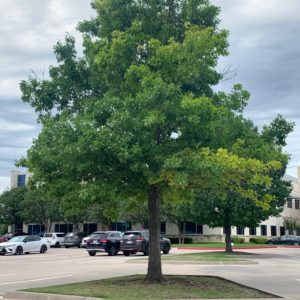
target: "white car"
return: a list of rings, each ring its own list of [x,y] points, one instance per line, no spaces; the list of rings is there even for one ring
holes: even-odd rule
[[[58,248],[64,245],[64,240],[65,234],[61,232],[55,232],[53,233],[45,233],[43,236],[44,240],[45,240],[49,243],[50,247],[54,247]]]
[[[35,252],[44,253],[48,250],[48,244],[40,236],[34,235],[28,235],[26,236],[18,236],[14,237],[8,241],[6,242],[0,243],[0,253],[1,255],[10,254],[19,255],[25,253]]]

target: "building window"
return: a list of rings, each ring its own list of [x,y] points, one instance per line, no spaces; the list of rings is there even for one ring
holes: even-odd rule
[[[293,229],[289,229],[288,232],[289,235],[293,235],[294,234],[294,230]]]
[[[288,208],[292,208],[293,207],[292,204],[292,199],[288,199],[287,202],[287,206]]]
[[[17,185],[18,187],[22,187],[25,186],[26,176],[25,174],[20,174],[22,175],[18,175],[18,180]]]
[[[249,228],[249,235],[251,235],[255,236],[256,234],[256,228],[255,227],[253,228]]]
[[[300,236],[300,228],[297,228],[296,231],[296,235],[299,236]]]
[[[97,224],[95,223],[85,223],[83,229],[83,231],[89,235],[90,234],[96,231],[97,231]]]
[[[45,226],[40,224],[35,224],[33,225],[28,225],[28,234],[31,235],[37,235],[42,236],[45,232]]]
[[[203,234],[203,225],[197,224],[197,234]]]
[[[264,225],[259,226],[261,227],[261,235],[263,236],[267,236],[267,227],[268,226]]]
[[[277,236],[277,230],[276,226],[271,226],[271,236]]]
[[[203,226],[199,224],[197,224],[193,222],[186,221],[181,223],[183,231],[182,229],[183,234],[202,234],[203,232]]]
[[[237,229],[237,235],[244,235],[244,227],[240,226],[238,226]]]
[[[300,209],[299,205],[300,207],[299,203],[300,205],[300,200],[296,200],[295,198],[295,209]]]
[[[132,229],[132,225],[130,223],[123,221],[119,221],[121,222],[115,222],[111,223],[111,229],[115,231],[119,231],[124,232]]]
[[[66,234],[66,233],[74,231],[73,230],[73,224],[55,224],[55,232],[62,232]]]
[[[284,226],[280,226],[280,236],[286,235],[285,234],[285,227]]]
[[[161,222],[160,231],[161,234],[165,234],[166,232],[166,222]]]

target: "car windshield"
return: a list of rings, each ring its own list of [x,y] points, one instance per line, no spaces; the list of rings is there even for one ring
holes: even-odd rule
[[[95,239],[100,239],[105,237],[105,233],[102,233],[98,234],[92,234],[90,237],[90,238]]]
[[[17,237],[13,237],[13,238],[8,241],[10,242],[23,242],[26,237],[27,236],[15,236]]]
[[[125,233],[123,237],[125,239],[133,239],[141,237],[141,234],[137,232],[134,232],[130,233]]]
[[[67,233],[65,237],[70,237],[74,236],[74,233],[72,231],[71,233]]]
[[[44,237],[52,237],[52,234],[50,233],[48,234],[44,234]]]
[[[57,233],[56,236],[59,237],[64,237],[65,236],[64,233]]]

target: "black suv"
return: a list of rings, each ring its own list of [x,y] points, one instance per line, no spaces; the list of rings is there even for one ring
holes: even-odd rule
[[[88,252],[90,256],[95,256],[97,251],[98,252],[106,252],[111,256],[117,255],[120,250],[120,242],[122,238],[123,234],[124,233],[117,231],[104,231],[102,232],[97,232],[93,233],[87,241],[86,245],[86,249]]]
[[[71,247],[76,246],[79,248],[81,247],[81,242],[82,240],[87,234],[83,232],[70,232],[66,234],[64,238],[64,247],[67,248]]]
[[[129,256],[130,254],[134,254],[138,252],[143,252],[145,256],[146,255],[149,255],[149,231],[147,230],[142,230],[138,231],[129,231],[125,232],[123,237],[121,241],[121,252],[122,250],[125,256]],[[161,236],[160,245],[160,249],[164,254],[168,254],[171,248],[171,243],[169,239],[162,237]]]

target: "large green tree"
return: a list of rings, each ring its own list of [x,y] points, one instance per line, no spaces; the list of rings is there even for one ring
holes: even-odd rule
[[[159,240],[160,236],[160,201],[172,201],[177,198],[191,198],[202,183],[203,189],[216,185],[220,168],[215,150],[207,156],[202,147],[209,147],[214,150],[221,147],[228,148],[253,129],[243,125],[247,122],[239,115],[250,96],[240,85],[235,85],[231,93],[214,93],[213,88],[223,77],[216,69],[219,57],[227,54],[227,31],[217,29],[219,9],[204,0],[145,0],[141,1],[103,0],[93,0],[92,5],[97,12],[96,18],[78,24],[84,38],[84,56],[77,59],[74,37],[67,36],[65,42],[58,42],[54,50],[59,65],[49,67],[49,79],[30,78],[20,84],[24,101],[30,103],[36,110],[43,127],[39,136],[29,151],[26,164],[33,174],[32,181],[41,184],[64,199],[76,199],[78,205],[90,205],[95,202],[104,206],[105,215],[114,215],[117,210],[119,201],[136,199],[147,200],[150,235],[150,252],[146,280],[150,282],[163,282],[161,267]],[[178,163],[182,157],[188,158],[183,166],[178,170]]]

